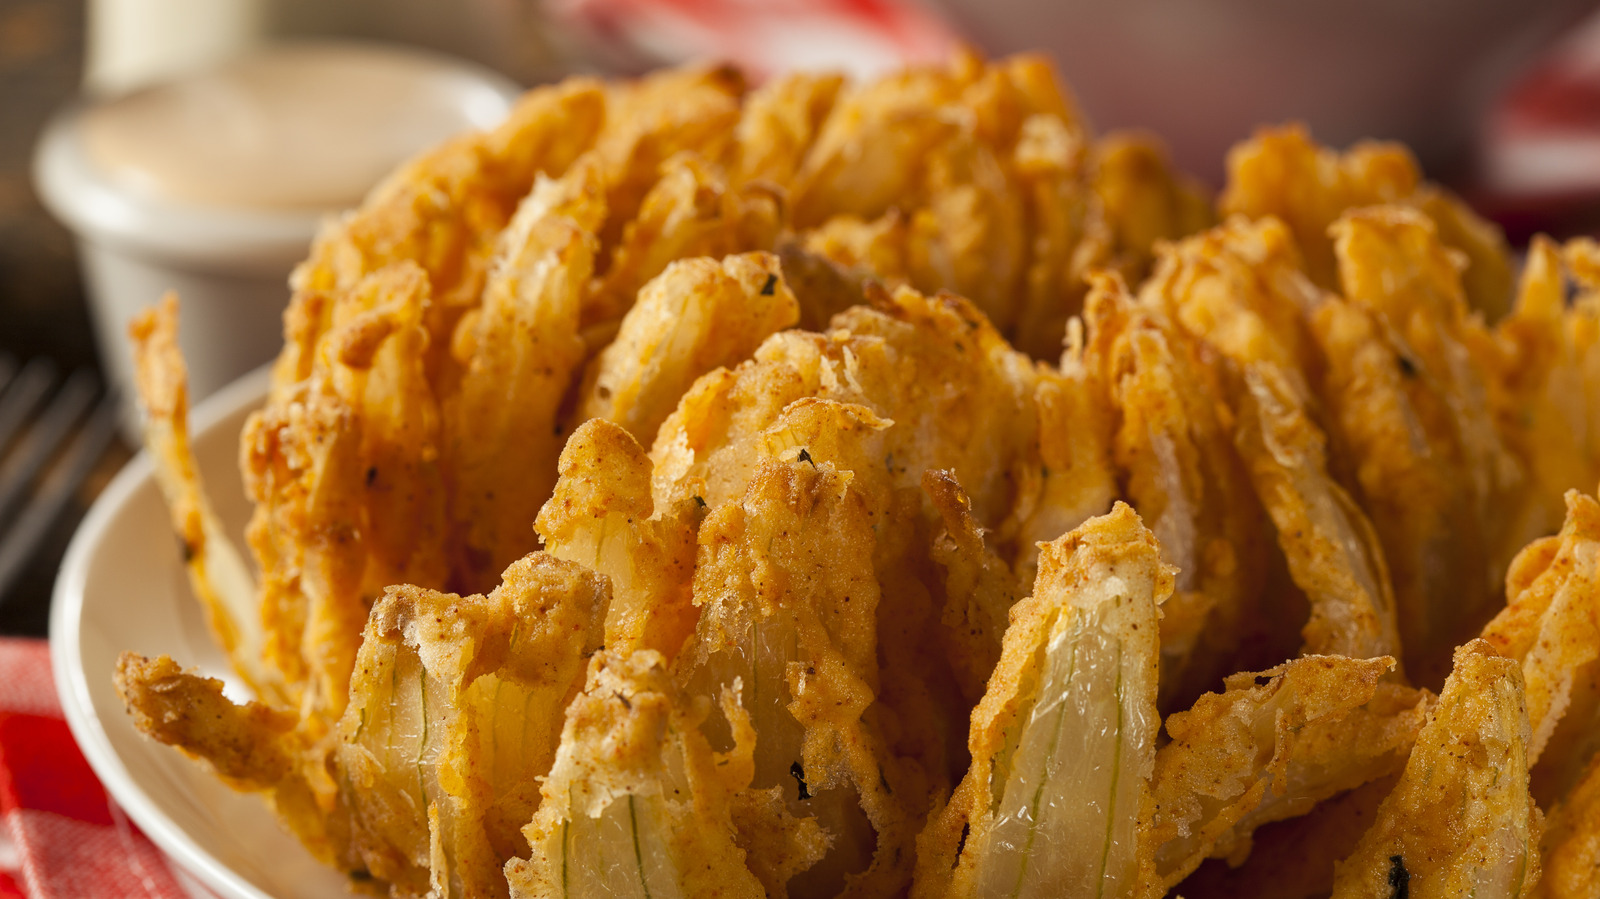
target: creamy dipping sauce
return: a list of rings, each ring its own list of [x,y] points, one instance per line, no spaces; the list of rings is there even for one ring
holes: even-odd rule
[[[262,49],[207,71],[111,100],[84,112],[80,133],[89,161],[112,181],[152,198],[196,205],[281,210],[337,209],[355,205],[377,181],[411,155],[464,130],[489,127],[504,118],[509,106],[505,85],[451,60],[415,51],[346,44],[297,44]]]

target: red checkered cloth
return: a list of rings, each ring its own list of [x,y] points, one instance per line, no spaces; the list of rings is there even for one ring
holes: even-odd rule
[[[611,68],[627,70],[708,58],[734,62],[757,80],[793,69],[839,69],[858,76],[868,76],[916,62],[944,62],[961,42],[958,33],[940,14],[915,0],[548,0],[543,7],[556,24],[565,26],[591,59]]]
[[[39,640],[0,638],[0,899],[183,899],[187,896],[160,851],[134,827],[107,794],[79,750],[63,718],[53,682],[47,644]]]

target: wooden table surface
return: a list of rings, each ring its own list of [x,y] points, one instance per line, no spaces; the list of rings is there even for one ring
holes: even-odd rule
[[[81,0],[0,0],[0,349],[24,360],[42,355],[53,358],[63,371],[79,367],[98,368],[71,236],[41,206],[32,189],[30,170],[34,142],[51,113],[76,93],[81,76],[84,4]],[[8,596],[0,597],[0,634],[45,635],[50,592],[60,557],[89,502],[130,455],[128,447],[115,442],[70,508],[56,522],[26,572]]]

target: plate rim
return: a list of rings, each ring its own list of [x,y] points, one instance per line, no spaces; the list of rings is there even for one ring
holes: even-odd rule
[[[209,888],[236,899],[278,899],[249,882],[205,850],[159,809],[147,791],[132,777],[112,745],[94,709],[81,651],[83,602],[91,553],[137,490],[154,479],[154,467],[147,449],[141,448],[96,499],[75,532],[58,571],[51,598],[48,639],[55,688],[69,731],[98,779],[116,803],[167,857]],[[270,363],[244,375],[195,406],[190,413],[190,434],[199,434],[266,397],[272,367]]]

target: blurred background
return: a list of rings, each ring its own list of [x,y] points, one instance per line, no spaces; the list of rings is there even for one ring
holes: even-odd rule
[[[1600,23],[1593,0],[1343,0],[1337,3],[1286,3],[1264,0],[716,0],[0,0],[0,351],[21,360],[47,356],[61,371],[99,368],[72,235],[41,206],[30,168],[45,123],[78,97],[109,97],[216,62],[246,48],[285,38],[346,37],[419,46],[473,61],[526,86],[576,72],[624,74],[692,58],[726,57],[760,77],[795,66],[831,66],[866,75],[909,62],[939,60],[964,42],[994,55],[1036,48],[1051,53],[1098,128],[1147,127],[1164,138],[1180,167],[1217,187],[1226,148],[1259,124],[1302,119],[1321,141],[1340,146],[1366,136],[1404,140],[1415,149],[1429,174],[1457,189],[1504,226],[1515,245],[1539,229],[1563,236],[1600,230]],[[87,502],[131,454],[126,444],[114,440],[35,550],[7,598],[0,594],[0,633],[43,633],[54,567]]]

